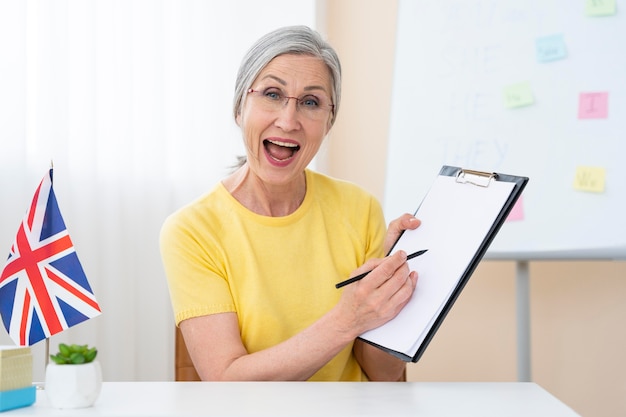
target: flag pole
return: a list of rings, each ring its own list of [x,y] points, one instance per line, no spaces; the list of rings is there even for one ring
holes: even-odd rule
[[[50,344],[49,338],[48,336],[45,340],[45,348],[43,368],[44,370],[44,381],[45,381],[45,375],[50,356],[49,352],[49,348]],[[45,382],[43,382],[42,383],[38,388],[39,389],[45,389]],[[53,160],[51,158],[50,163],[50,171],[54,168],[53,164]],[[52,175],[51,177],[51,183],[52,181]]]
[[[45,378],[48,362],[49,364],[49,337],[45,339],[44,366],[43,370],[44,374],[43,380],[33,384],[36,386],[36,390],[45,390]]]

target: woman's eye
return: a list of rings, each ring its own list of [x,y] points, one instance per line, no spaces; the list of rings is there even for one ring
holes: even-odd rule
[[[300,101],[301,104],[305,107],[315,107],[319,106],[319,100],[317,97],[313,96],[304,96]]]
[[[279,100],[282,98],[282,94],[281,93],[274,90],[268,90],[265,92],[265,96],[270,99],[273,100]]]

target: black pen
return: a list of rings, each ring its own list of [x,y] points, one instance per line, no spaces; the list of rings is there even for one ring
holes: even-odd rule
[[[362,279],[370,273],[372,271],[368,271],[366,272],[361,274],[343,281],[336,284],[336,288],[338,289],[342,287]],[[407,255],[407,260],[409,260],[421,255],[428,251],[427,250],[428,249],[422,250]]]

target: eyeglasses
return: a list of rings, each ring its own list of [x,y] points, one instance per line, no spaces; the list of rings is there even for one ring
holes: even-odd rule
[[[269,112],[276,112],[282,110],[288,103],[290,99],[296,100],[296,108],[298,112],[309,119],[317,121],[322,120],[326,118],[329,110],[334,112],[334,106],[327,97],[311,94],[305,94],[299,97],[292,97],[284,95],[282,91],[273,87],[262,90],[249,89],[248,93],[253,97],[255,105],[258,105],[262,109]]]

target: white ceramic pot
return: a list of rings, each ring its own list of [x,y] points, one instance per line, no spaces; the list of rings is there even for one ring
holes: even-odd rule
[[[69,364],[59,365],[50,361],[46,368],[45,383],[45,391],[51,406],[57,408],[80,408],[89,407],[93,405],[99,395],[102,383],[102,378],[101,367],[98,361],[96,360],[90,363],[73,365]]]

